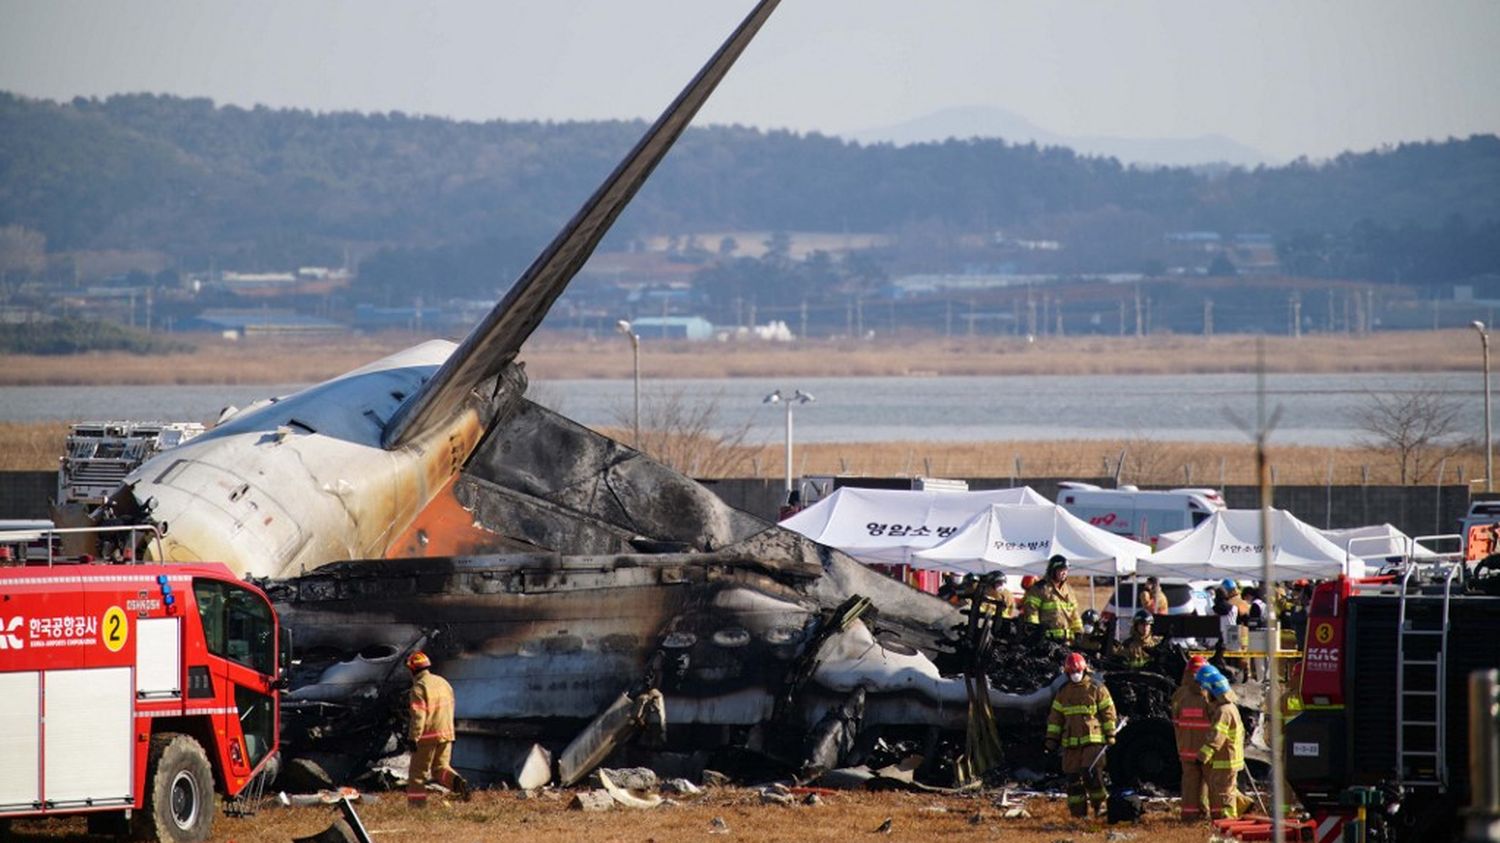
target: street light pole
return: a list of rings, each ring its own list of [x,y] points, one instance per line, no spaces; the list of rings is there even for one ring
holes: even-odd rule
[[[617,331],[625,335],[630,339],[633,355],[633,396],[634,402],[633,425],[633,448],[640,450],[640,411],[641,407],[640,392],[641,379],[640,368],[640,338],[632,329],[631,322],[620,319],[617,323]]]
[[[1485,422],[1486,492],[1494,492],[1492,417],[1491,412],[1490,364],[1487,328],[1484,322],[1476,320],[1470,324],[1478,332],[1482,342],[1483,356],[1484,400]]]
[[[793,480],[793,405],[798,403],[805,404],[816,400],[814,396],[799,389],[795,390],[791,397],[783,396],[779,389],[763,398],[763,403],[783,404],[785,408],[785,489],[789,496],[794,487]]]

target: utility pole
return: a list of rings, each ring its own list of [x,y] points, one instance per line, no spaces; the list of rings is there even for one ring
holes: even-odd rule
[[[1144,328],[1142,314],[1142,303],[1139,284],[1137,284],[1134,289],[1135,323],[1135,335],[1138,339],[1144,335]]]
[[[805,298],[801,301],[800,310],[800,322],[798,338],[803,340],[807,339],[808,302]]]

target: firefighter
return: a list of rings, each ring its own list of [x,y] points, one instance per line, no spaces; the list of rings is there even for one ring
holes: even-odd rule
[[[1069,643],[1084,630],[1074,593],[1067,581],[1068,565],[1066,558],[1060,555],[1055,555],[1049,559],[1045,578],[1034,585],[1027,591],[1024,600],[1024,619],[1026,623],[1040,626],[1047,637]]]
[[[1135,613],[1130,634],[1120,649],[1120,658],[1128,669],[1138,670],[1150,664],[1162,639],[1151,634],[1155,616],[1144,608]]]
[[[1148,576],[1145,585],[1140,593],[1140,606],[1153,615],[1167,615],[1169,611],[1169,601],[1160,585],[1159,580],[1156,576]]]
[[[995,575],[984,579],[981,588],[983,598],[980,609],[989,615],[1004,618],[1012,618],[1016,616],[1014,596],[1006,586],[1003,575]]]
[[[416,746],[411,755],[407,792],[409,805],[425,808],[427,797],[427,783],[434,780],[467,801],[470,797],[470,789],[466,780],[450,766],[452,746],[454,739],[454,696],[450,683],[432,672],[430,659],[424,652],[416,651],[409,656],[406,663],[412,674],[408,738]]]
[[[1186,822],[1201,821],[1204,817],[1208,807],[1207,784],[1198,755],[1204,742],[1209,725],[1207,718],[1208,697],[1195,678],[1196,672],[1208,663],[1203,656],[1193,656],[1185,668],[1178,688],[1171,699],[1171,712],[1181,769],[1181,819]]]
[[[1244,766],[1244,728],[1238,709],[1236,696],[1230,688],[1228,679],[1215,667],[1207,665],[1196,672],[1195,678],[1208,697],[1208,725],[1198,752],[1198,760],[1202,765],[1207,785],[1210,813],[1212,819],[1232,819],[1238,817],[1241,810],[1253,803],[1237,791],[1237,775]]]
[[[1090,609],[1082,611],[1081,618],[1083,632],[1074,638],[1073,645],[1076,649],[1087,654],[1094,654],[1096,659],[1110,655],[1114,642],[1110,632],[1111,623],[1102,621],[1096,611]]]
[[[1067,802],[1070,813],[1076,817],[1087,817],[1089,804],[1093,805],[1097,817],[1103,815],[1108,797],[1105,778],[1105,747],[1115,743],[1115,709],[1110,695],[1104,684],[1093,677],[1083,654],[1074,651],[1068,655],[1063,665],[1068,681],[1057,693],[1049,712],[1045,748],[1048,753],[1061,749],[1061,771],[1068,777]]]

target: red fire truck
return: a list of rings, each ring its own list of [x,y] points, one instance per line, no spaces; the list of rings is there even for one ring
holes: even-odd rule
[[[1340,579],[1316,585],[1309,608],[1301,687],[1302,713],[1287,723],[1284,737],[1287,779],[1315,820],[1315,843],[1347,839],[1431,841],[1451,839],[1461,830],[1456,818],[1469,799],[1468,678],[1472,672],[1500,667],[1500,577],[1451,559],[1410,564],[1389,575],[1361,580]]]
[[[215,814],[215,790],[230,799],[242,793],[276,754],[279,722],[278,680],[286,662],[275,613],[265,595],[218,564],[107,564],[49,559],[0,569],[0,826],[15,818],[88,813],[90,831],[137,834],[175,842],[208,839]]]

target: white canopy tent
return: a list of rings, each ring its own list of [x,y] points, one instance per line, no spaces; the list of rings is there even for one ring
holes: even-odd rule
[[[974,518],[946,541],[932,548],[914,553],[913,565],[963,573],[1044,574],[1049,557],[1059,554],[1069,559],[1070,573],[1109,576],[1125,575],[1134,570],[1137,559],[1151,553],[1150,547],[1091,525],[1056,504],[993,505]]]
[[[996,504],[1051,504],[1048,500],[1029,487],[967,492],[889,490],[843,487],[779,524],[820,543],[836,548],[867,564],[913,564],[912,554],[944,542],[974,517]]]
[[[1258,580],[1263,576],[1261,509],[1220,510],[1178,542],[1139,561],[1136,574],[1209,579],[1228,578]],[[1328,579],[1345,573],[1356,577],[1365,575],[1363,560],[1353,558],[1314,528],[1284,510],[1273,509],[1270,514],[1273,563],[1278,579],[1290,580],[1301,578]]]
[[[1412,538],[1389,523],[1354,528],[1321,530],[1321,534],[1354,558],[1383,560],[1388,557],[1432,558],[1438,556],[1435,552],[1416,543]]]

